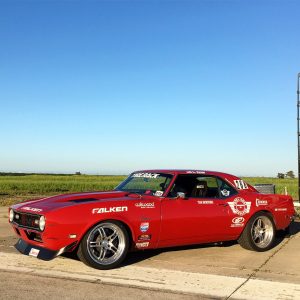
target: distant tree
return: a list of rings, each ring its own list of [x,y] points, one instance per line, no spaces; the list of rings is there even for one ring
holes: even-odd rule
[[[284,173],[278,173],[277,176],[279,179],[284,179],[285,176]]]
[[[294,171],[289,171],[286,173],[286,177],[293,178],[295,178],[295,176],[293,172]]]
[[[77,171],[76,173],[75,171],[75,175],[81,175],[81,172]]]

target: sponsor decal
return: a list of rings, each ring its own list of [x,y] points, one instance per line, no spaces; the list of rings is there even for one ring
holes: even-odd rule
[[[140,235],[138,238],[138,240],[143,241],[147,241],[151,240],[151,235],[142,234],[144,235]]]
[[[187,174],[205,174],[205,171],[197,171],[189,170],[191,171],[186,171]]]
[[[136,247],[139,248],[144,248],[149,246],[149,242],[138,242],[137,244],[136,242]]]
[[[163,191],[157,191],[154,193],[154,197],[155,196],[161,197],[163,195]]]
[[[154,202],[148,203],[138,202],[140,203],[136,203],[135,205],[136,207],[145,208],[155,208],[155,206]]]
[[[275,208],[275,211],[287,211],[287,208]]]
[[[215,202],[211,200],[198,200],[197,203],[200,204],[212,204]]]
[[[268,205],[268,201],[266,200],[264,200],[256,199],[256,207],[260,206],[264,206]]]
[[[142,178],[155,178],[159,177],[160,174],[154,173],[135,173],[131,176],[133,177]]]
[[[42,212],[42,209],[36,208],[26,207],[24,207],[20,209],[34,212]]]
[[[234,182],[235,186],[239,189],[248,189],[248,187],[246,183],[242,180],[234,180]]]
[[[221,190],[221,192],[222,196],[227,197],[230,195],[230,191],[229,191],[225,189]]]
[[[142,232],[146,232],[149,228],[149,222],[144,222],[140,224],[140,231]]]
[[[246,220],[242,217],[236,217],[232,219],[232,222],[231,227],[243,227],[244,225],[244,221]]]
[[[32,247],[29,253],[29,256],[37,257],[40,251],[40,250],[33,248]]]
[[[128,211],[128,207],[126,206],[121,206],[119,207],[100,208],[93,208],[92,211],[93,214],[109,213],[112,212],[119,212]]]
[[[250,212],[251,204],[251,202],[248,202],[243,199],[244,198],[236,197],[233,202],[228,202],[229,205],[234,214],[236,214],[240,216],[242,216]]]

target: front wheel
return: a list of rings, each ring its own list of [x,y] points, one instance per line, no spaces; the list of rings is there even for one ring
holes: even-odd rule
[[[128,234],[126,229],[120,222],[114,221],[106,221],[98,224],[93,227],[86,233],[81,242],[78,250],[77,254],[81,261],[90,266],[99,269],[111,269],[117,267],[124,259],[128,251],[129,245],[129,239]]]
[[[257,251],[261,252],[266,251],[272,248],[274,244],[275,236],[275,226],[272,218],[270,214],[262,212],[257,213],[250,219],[241,235],[238,240],[238,243],[245,249]]]

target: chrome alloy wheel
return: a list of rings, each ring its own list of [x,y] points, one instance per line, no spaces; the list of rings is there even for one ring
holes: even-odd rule
[[[95,226],[88,236],[87,241],[87,249],[90,257],[98,264],[104,265],[108,265],[112,264],[118,260],[124,252],[125,248],[125,236],[122,230],[116,225],[112,223],[100,223],[99,225]]]
[[[251,236],[254,243],[258,248],[264,248],[268,247],[271,242],[272,242],[274,234],[274,228],[271,220],[267,217],[263,215],[261,215],[256,218],[253,222],[251,229]]]

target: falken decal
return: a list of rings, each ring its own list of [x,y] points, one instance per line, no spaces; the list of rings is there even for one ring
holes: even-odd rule
[[[121,206],[119,207],[99,208],[93,208],[92,211],[93,214],[109,213],[112,212],[119,212],[128,211],[128,207],[126,206]]]
[[[268,201],[266,200],[264,200],[256,199],[256,207],[260,206],[264,206],[268,205]]]
[[[34,212],[42,212],[43,210],[38,208],[24,207],[20,209]]]
[[[160,174],[154,173],[135,173],[131,176],[133,177],[142,178],[155,178],[159,177]]]
[[[244,198],[236,197],[233,202],[228,202],[229,205],[233,213],[238,215],[241,216],[242,216],[250,212],[251,204],[251,202],[248,202],[243,199]]]
[[[141,208],[155,208],[155,206],[154,202],[148,203],[138,202],[140,203],[136,203],[135,206]]]
[[[231,227],[243,227],[244,225],[244,221],[246,220],[242,217],[236,217],[232,219],[232,222]]]
[[[243,180],[234,180],[234,183],[237,188],[241,190],[245,189],[249,189],[248,188],[247,182],[246,184]]]

